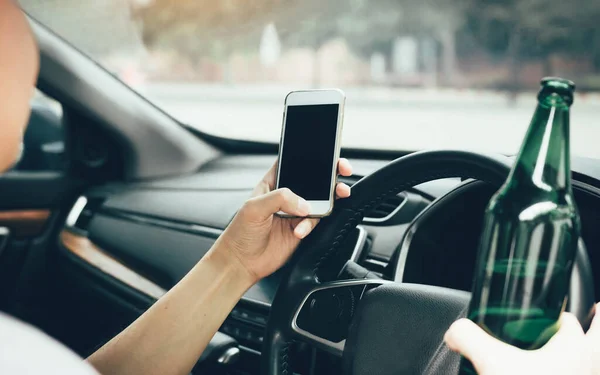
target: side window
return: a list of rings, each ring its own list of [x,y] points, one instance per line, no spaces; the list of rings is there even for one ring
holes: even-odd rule
[[[65,138],[63,124],[63,110],[61,104],[38,90],[37,89],[35,94],[31,101],[31,113],[28,125],[23,138],[22,150],[20,159],[13,169],[19,171],[59,171],[65,169]]]

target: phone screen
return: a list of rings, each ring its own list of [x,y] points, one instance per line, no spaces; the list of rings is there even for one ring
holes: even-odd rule
[[[337,128],[339,104],[319,104],[317,105],[300,105],[288,106],[281,155],[279,175],[279,187],[287,187],[295,193],[306,200],[319,200],[326,201],[330,199],[330,192]]]

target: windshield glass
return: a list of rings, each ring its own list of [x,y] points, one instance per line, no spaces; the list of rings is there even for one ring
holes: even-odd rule
[[[410,151],[437,148],[458,148],[515,154],[534,111],[535,93],[543,76],[555,75],[573,79],[578,87],[571,118],[572,153],[600,158],[600,149],[595,145],[600,136],[600,125],[596,120],[600,104],[600,27],[600,1],[588,0],[244,0],[20,0],[26,11],[182,122],[210,134],[239,139],[279,142],[285,93],[296,89],[336,87],[345,91],[347,97],[343,136],[343,147]]]

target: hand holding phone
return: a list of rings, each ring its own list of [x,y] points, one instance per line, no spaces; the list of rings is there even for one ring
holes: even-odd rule
[[[329,215],[332,211],[335,198],[335,193],[337,166],[339,155],[345,97],[341,90],[326,90],[293,91],[286,96],[285,104],[283,126],[279,150],[279,160],[277,172],[277,188],[288,188],[309,202],[311,209],[308,217],[321,217]],[[280,212],[281,216],[291,216]]]

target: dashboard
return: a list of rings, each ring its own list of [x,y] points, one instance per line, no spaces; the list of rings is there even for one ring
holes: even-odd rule
[[[74,204],[61,235],[60,255],[76,262],[82,262],[151,300],[156,300],[181,279],[206,253],[276,158],[271,155],[231,155],[221,157],[208,163],[196,173],[162,180],[127,184],[110,184],[85,191]],[[429,284],[469,291],[484,208],[497,187],[455,178],[428,182],[401,193],[369,212],[345,246],[351,247],[352,260],[385,279],[396,279],[399,254],[404,248],[406,234],[417,217],[420,226],[410,241],[410,251],[404,259],[402,282]],[[280,276],[280,271],[259,282],[246,293],[219,330],[237,339],[245,351],[255,356],[260,355],[264,329],[268,320],[270,306],[277,289]],[[574,160],[575,192],[583,223],[583,234],[596,275],[600,275],[600,257],[597,250],[600,245],[600,236],[595,229],[600,226],[600,171],[587,160]],[[351,185],[387,163],[381,160],[351,160],[356,176],[340,179]],[[456,198],[441,206],[435,215],[423,215],[430,203],[461,185],[469,184]]]

